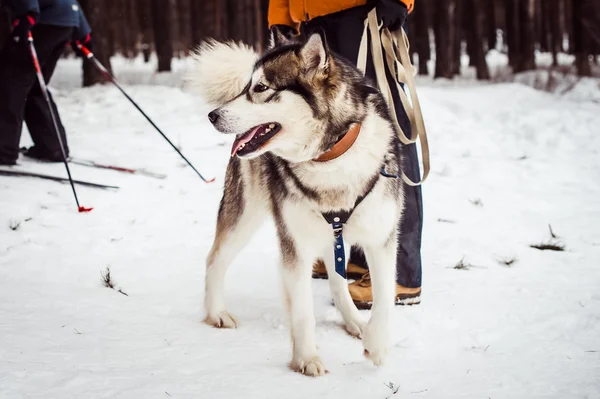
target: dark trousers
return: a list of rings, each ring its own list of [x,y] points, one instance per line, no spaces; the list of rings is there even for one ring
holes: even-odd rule
[[[20,137],[24,119],[35,145],[43,152],[54,153],[60,151],[60,145],[53,126],[49,110],[39,85],[27,43],[16,43],[10,39],[0,51],[0,158],[9,162],[14,161],[18,158]],[[33,37],[44,79],[48,83],[54,71],[57,62],[65,46],[71,38],[72,28],[44,25],[36,25],[32,31]],[[56,106],[50,95],[50,101],[57,119],[60,134],[65,145],[67,144],[64,128],[60,120]]]
[[[405,208],[402,219],[398,227],[400,232],[397,256],[397,283],[407,287],[414,288],[421,287],[422,274],[421,253],[421,240],[423,220],[422,194],[420,187],[412,187],[404,184],[405,200]],[[330,50],[347,59],[356,65],[359,47],[364,27],[364,20],[369,10],[366,6],[355,8],[315,19],[305,24],[303,28],[306,34],[319,30],[324,30]],[[420,181],[420,175],[416,144],[402,146],[401,150],[404,171],[409,178],[414,181]],[[410,138],[411,132],[410,122],[402,104],[391,74],[386,65],[386,74],[391,86],[398,121],[406,135]],[[366,260],[360,248],[352,247],[350,262],[363,266],[368,266]],[[370,51],[365,74],[375,82],[376,77]]]

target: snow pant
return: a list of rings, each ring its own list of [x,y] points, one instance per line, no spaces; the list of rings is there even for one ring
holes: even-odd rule
[[[23,121],[25,120],[33,141],[41,153],[55,154],[60,151],[60,145],[52,121],[48,106],[45,100],[38,82],[34,66],[27,43],[16,43],[10,38],[0,52],[0,159],[8,163],[16,161],[19,154],[19,144]],[[66,44],[71,40],[72,28],[46,25],[40,25],[33,26],[32,33],[44,79],[48,83]],[[51,103],[65,147],[67,142],[64,128],[60,120],[56,106],[50,94]]]
[[[402,219],[398,227],[400,235],[399,236],[396,267],[397,271],[397,283],[405,287],[414,288],[421,287],[422,274],[421,251],[421,242],[423,219],[422,194],[421,187],[412,187],[403,183],[405,196],[405,207]],[[320,30],[324,32],[331,51],[345,58],[356,65],[361,38],[363,33],[364,21],[370,8],[362,6],[326,16],[313,19],[303,25],[302,30],[305,35]],[[404,172],[413,181],[420,181],[420,175],[416,144],[402,145],[401,150]],[[410,123],[394,84],[391,88],[398,121],[408,138],[412,135]],[[360,248],[353,247],[351,251],[350,262],[364,267],[368,267],[364,254]],[[370,52],[366,69],[366,76],[376,82],[376,75]],[[387,81],[393,82],[394,78],[386,66]]]

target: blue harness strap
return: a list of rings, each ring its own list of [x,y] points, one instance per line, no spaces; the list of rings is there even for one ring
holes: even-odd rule
[[[350,211],[328,212],[322,214],[327,223],[331,225],[335,239],[334,244],[334,252],[335,270],[341,277],[346,278],[346,260],[343,236],[343,227],[351,215],[354,208]]]
[[[380,171],[370,181],[365,194],[358,197],[354,205],[351,209],[332,212],[324,212],[322,215],[326,222],[331,225],[335,239],[334,244],[334,254],[335,270],[342,278],[346,279],[346,259],[343,235],[343,228],[357,207],[373,189],[378,180],[380,175],[387,177],[391,177],[393,175],[385,174],[385,164]]]

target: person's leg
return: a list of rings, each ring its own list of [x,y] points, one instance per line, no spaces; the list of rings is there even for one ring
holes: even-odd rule
[[[397,283],[403,287],[412,288],[420,288],[422,274],[421,265],[421,237],[423,216],[421,188],[404,185],[405,197],[405,210],[399,226],[400,235],[397,253]],[[318,30],[323,30],[331,50],[356,64],[359,46],[363,31],[364,19],[368,10],[362,7],[316,19],[305,26],[305,34]],[[415,181],[420,180],[419,167],[416,144],[403,145],[402,150],[404,171],[408,177]],[[411,128],[409,119],[404,109],[395,85],[391,84],[392,93],[398,121],[407,137],[411,137]],[[363,266],[367,266],[367,262],[360,248],[352,248],[350,262]],[[376,77],[373,62],[369,51],[366,70],[366,75],[375,81]],[[386,64],[386,73],[388,82],[394,82],[393,78]]]
[[[54,161],[62,161],[62,156],[59,142],[54,128],[49,108],[37,80],[28,95],[25,110],[25,120],[34,143],[34,148],[31,155]],[[38,25],[33,30],[34,41],[40,60],[43,75],[46,83],[50,81],[58,60],[71,36],[72,28]],[[68,156],[68,149],[65,131],[59,116],[57,108],[49,92],[50,103],[57,121],[58,129],[65,147],[65,151]]]
[[[27,95],[35,81],[35,71],[30,57],[28,48],[25,43],[17,43],[9,39],[0,51],[0,164],[15,164],[19,154],[19,144],[25,105]]]

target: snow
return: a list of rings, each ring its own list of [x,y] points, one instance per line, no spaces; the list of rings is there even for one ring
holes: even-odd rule
[[[210,246],[231,142],[214,131],[206,122],[206,107],[180,89],[180,73],[153,75],[152,68],[120,59],[115,70],[124,72],[126,89],[207,177],[217,176],[215,184],[204,184],[113,86],[77,88],[78,60],[60,62],[53,88],[74,156],[130,167],[142,167],[169,175],[165,181],[72,165],[74,178],[121,186],[117,192],[78,187],[81,205],[96,207],[90,214],[77,214],[69,185],[23,178],[0,177],[0,398],[390,398],[595,398],[600,396],[600,137],[600,104],[591,100],[541,92],[516,82],[488,85],[422,81],[419,92],[429,131],[433,170],[424,188],[425,224],[423,240],[424,282],[421,305],[395,308],[393,346],[386,365],[376,368],[362,357],[362,344],[342,331],[340,317],[332,306],[327,281],[314,280],[316,331],[321,356],[330,374],[315,380],[288,370],[291,355],[287,317],[281,294],[274,226],[266,225],[232,266],[227,279],[228,308],[241,322],[238,330],[217,330],[202,323],[204,261]],[[551,240],[548,224],[566,247],[565,252],[539,251],[528,246]],[[20,168],[64,175],[63,166],[24,162]],[[129,296],[102,286],[101,274],[109,267],[116,286]],[[593,93],[598,82],[590,79],[586,92]],[[453,268],[463,258],[469,269]],[[498,260],[517,259],[508,267]],[[22,146],[31,141],[24,131]]]

